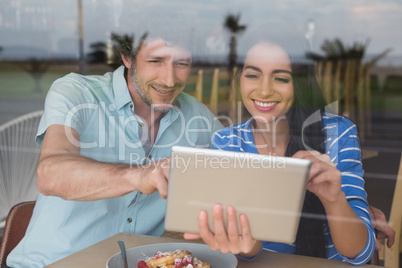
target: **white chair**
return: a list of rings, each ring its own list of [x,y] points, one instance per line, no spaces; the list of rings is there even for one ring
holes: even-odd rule
[[[9,211],[15,204],[27,201],[37,200],[38,192],[36,182],[36,169],[39,157],[40,147],[35,142],[35,137],[40,119],[44,111],[37,111],[23,115],[0,126],[0,228],[4,227],[5,221]]]

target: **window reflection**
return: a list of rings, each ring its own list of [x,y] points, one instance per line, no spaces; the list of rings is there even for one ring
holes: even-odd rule
[[[378,144],[375,140],[387,138],[399,142],[397,148],[402,148],[402,131],[397,127],[402,120],[402,108],[399,104],[402,100],[402,35],[396,25],[402,25],[402,3],[398,1],[372,1],[368,3],[346,3],[340,0],[325,4],[315,0],[308,4],[288,1],[272,4],[262,0],[250,1],[232,1],[230,6],[210,0],[201,4],[196,1],[176,2],[112,0],[82,1],[83,23],[83,53],[85,60],[84,74],[102,74],[115,69],[121,63],[114,51],[113,35],[128,40],[139,40],[145,32],[169,34],[190,48],[193,54],[193,64],[192,73],[185,91],[205,103],[218,115],[239,115],[239,109],[231,103],[238,100],[236,93],[231,92],[230,80],[236,63],[241,63],[247,48],[262,35],[269,33],[284,41],[293,42],[290,36],[299,35],[302,39],[294,46],[299,48],[300,62],[314,64],[324,92],[329,102],[338,101],[339,112],[349,115],[358,125],[362,138],[363,145]],[[79,1],[21,0],[3,0],[0,10],[0,103],[0,124],[27,112],[41,109],[47,91],[54,80],[70,72],[79,72]],[[286,21],[287,27],[279,28]]]
[[[0,7],[0,126],[19,116],[35,111],[42,110],[47,92],[55,80],[71,72],[80,72],[87,75],[111,72],[121,65],[120,57],[116,52],[116,47],[125,46],[135,48],[146,34],[150,37],[167,36],[166,40],[173,40],[192,51],[192,70],[184,91],[204,103],[224,124],[229,125],[242,121],[249,116],[241,103],[240,93],[232,89],[232,78],[238,65],[244,61],[246,51],[262,37],[269,36],[282,44],[286,44],[286,50],[292,51],[292,61],[315,68],[318,80],[331,109],[352,119],[358,127],[364,157],[369,158],[365,176],[369,202],[385,211],[388,218],[389,212],[383,204],[386,200],[377,194],[386,188],[392,193],[394,187],[389,179],[394,159],[399,159],[402,148],[402,75],[402,2],[398,0],[347,1],[298,1],[232,0],[226,3],[212,0],[195,1],[128,0],[2,0]],[[301,37],[295,41],[294,36]]]

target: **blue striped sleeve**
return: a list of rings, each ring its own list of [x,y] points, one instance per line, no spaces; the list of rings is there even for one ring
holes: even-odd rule
[[[233,125],[234,126],[227,127],[220,131],[216,133],[214,139],[213,144],[213,148],[220,150],[240,152],[251,152],[255,151],[256,153],[254,142],[250,128],[250,120],[244,122]]]
[[[329,234],[326,236],[328,241],[327,250],[328,258],[332,259],[345,261],[355,265],[364,265],[370,260],[375,248],[375,233],[372,224],[370,215],[368,211],[367,195],[364,188],[363,169],[361,159],[361,151],[356,127],[349,119],[342,117],[331,117],[327,123],[333,127],[326,129],[327,133],[327,140],[330,139],[327,143],[328,154],[341,173],[342,179],[342,189],[350,206],[365,224],[368,232],[368,239],[364,248],[354,259],[347,258],[339,253],[333,245],[332,240]]]

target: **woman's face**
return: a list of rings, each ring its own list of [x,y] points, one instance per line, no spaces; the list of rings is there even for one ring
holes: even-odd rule
[[[264,123],[270,123],[276,120],[281,120],[287,114],[293,103],[294,99],[294,88],[292,74],[291,62],[289,57],[285,51],[279,46],[265,42],[261,42],[253,46],[248,53],[245,62],[240,79],[240,88],[242,97],[244,104],[247,109],[257,122]]]

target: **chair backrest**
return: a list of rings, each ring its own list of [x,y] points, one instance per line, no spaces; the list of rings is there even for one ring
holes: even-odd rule
[[[373,255],[369,262],[368,263],[368,264],[373,265],[378,265],[376,266],[380,265],[379,254],[380,253],[376,250],[375,250]]]
[[[396,233],[394,245],[390,248],[384,247],[384,266],[394,268],[402,267],[402,263],[399,263],[400,254],[402,251],[402,243],[401,239],[402,233],[402,155],[401,157],[397,176],[397,180],[395,186],[389,221],[390,226],[394,229]]]
[[[26,114],[12,120],[4,124],[0,125],[0,227],[3,227],[2,224],[11,208],[14,205],[22,202],[36,200],[38,193],[36,182],[36,170],[40,152],[40,148],[35,142],[35,138],[39,122],[44,111],[38,111]]]
[[[7,217],[2,240],[0,248],[0,267],[6,266],[6,260],[9,253],[14,249],[24,236],[29,223],[32,216],[33,210],[36,202],[34,201],[20,203],[12,207]]]
[[[394,245],[389,249],[386,245],[383,245],[383,250],[380,251],[380,265],[382,260],[385,267],[399,268],[399,255],[402,249],[401,243],[402,213],[402,157],[400,152],[380,152],[363,160],[363,167],[365,170],[365,176],[366,188],[369,203],[383,211],[387,219],[389,224],[396,231],[395,241]]]

